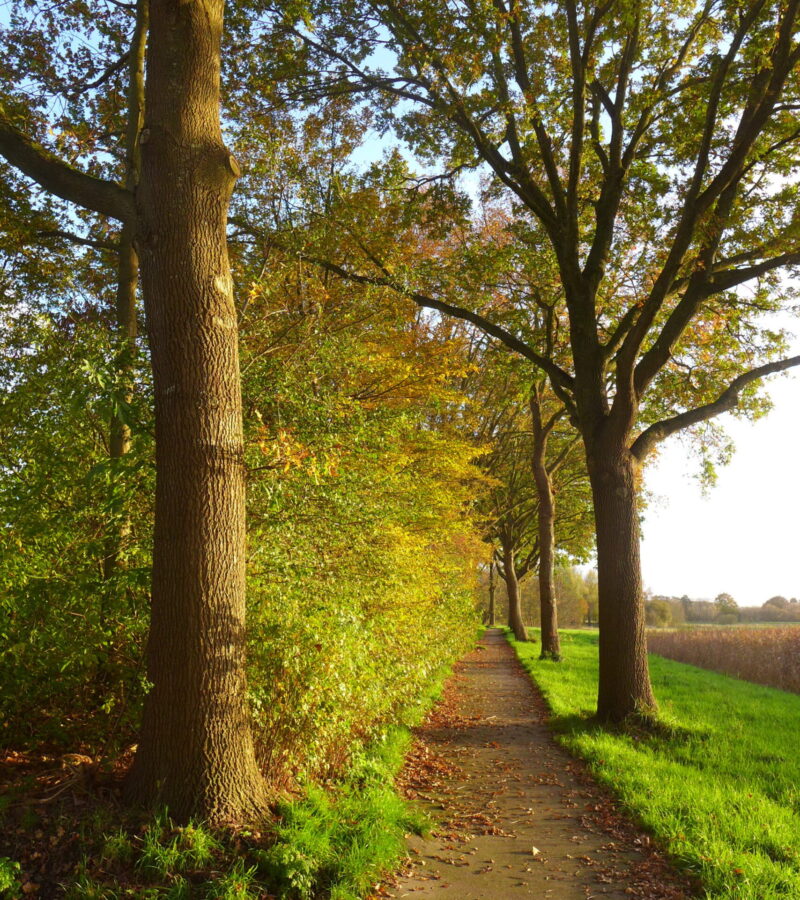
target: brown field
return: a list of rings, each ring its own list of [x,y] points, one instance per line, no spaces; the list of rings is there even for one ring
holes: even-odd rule
[[[789,626],[777,626],[768,628],[712,627],[659,632],[648,631],[648,651],[673,660],[712,670],[764,685],[800,693],[800,629]]]

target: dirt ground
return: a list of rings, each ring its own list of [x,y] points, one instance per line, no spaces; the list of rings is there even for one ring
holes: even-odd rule
[[[489,630],[476,650],[459,663],[441,702],[418,732],[401,779],[404,792],[422,805],[437,825],[431,838],[409,838],[409,863],[392,884],[382,886],[377,896],[396,898],[428,896],[449,900],[499,900],[517,897],[534,897],[543,900],[631,900],[676,900],[696,896],[690,884],[673,871],[646,834],[637,829],[621,813],[607,793],[594,783],[583,766],[555,743],[545,723],[548,711],[500,630]]]

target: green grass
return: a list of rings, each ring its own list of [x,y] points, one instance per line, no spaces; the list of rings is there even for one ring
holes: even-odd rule
[[[411,810],[393,788],[393,777],[402,764],[410,739],[407,729],[396,728],[391,730],[382,744],[358,760],[351,769],[348,778],[333,794],[311,785],[304,800],[288,804],[281,809],[282,823],[279,827],[275,846],[258,854],[259,869],[272,889],[282,898],[307,898],[330,894],[332,900],[354,900],[364,895],[383,873],[392,869],[405,852],[404,835],[409,832],[422,833],[427,823]]]
[[[278,810],[281,818],[274,846],[256,854],[258,873],[281,900],[308,900],[313,897],[328,897],[332,900],[356,900],[366,895],[382,875],[394,869],[405,853],[405,834],[425,833],[429,822],[399,796],[394,787],[394,778],[401,768],[412,738],[409,727],[418,724],[440,696],[451,668],[447,665],[433,677],[426,691],[402,715],[403,725],[389,727],[381,740],[375,742],[352,760],[346,777],[330,790],[309,784],[304,798],[284,805]],[[483,631],[481,626],[476,635],[476,640]]]
[[[432,676],[426,690],[396,716],[396,724],[387,726],[380,736],[351,757],[342,776],[323,785],[309,783],[299,798],[280,804],[274,815],[260,827],[210,830],[198,822],[178,827],[165,812],[147,821],[102,803],[76,821],[64,820],[60,834],[70,827],[77,831],[79,857],[73,872],[59,886],[66,900],[251,900],[268,896],[286,900],[356,900],[367,895],[384,874],[394,869],[406,851],[405,834],[425,832],[429,823],[397,794],[394,783],[412,739],[410,727],[422,720],[440,694],[451,667],[446,666]],[[0,900],[22,897],[20,864],[0,856]],[[62,820],[53,814],[52,829]],[[37,814],[31,821],[43,828]]]
[[[308,900],[319,897],[344,900],[360,899],[405,853],[405,834],[425,832],[428,823],[395,792],[394,778],[401,767],[412,736],[406,726],[394,726],[351,761],[345,777],[325,787],[309,783],[302,798],[282,804],[267,836],[247,829],[212,832],[199,823],[178,827],[165,812],[143,826],[116,827],[109,832],[102,817],[86,824],[82,838],[85,855],[76,877],[64,887],[67,900],[122,900],[131,896],[143,900],[252,900],[269,895],[284,900]],[[17,897],[19,865],[0,857],[0,897]],[[411,711],[414,718],[420,716],[422,704]],[[432,689],[427,696],[430,703],[436,691]]]
[[[657,838],[679,864],[700,880],[708,898],[751,900],[800,897],[800,697],[651,655],[651,675],[665,727],[657,733],[614,731],[602,729],[590,720],[595,706],[597,677],[597,634],[562,632],[563,663],[538,660],[539,645],[512,643],[524,665],[543,692],[553,714],[552,724],[560,739],[571,751],[587,760],[596,778],[610,787],[636,819]]]

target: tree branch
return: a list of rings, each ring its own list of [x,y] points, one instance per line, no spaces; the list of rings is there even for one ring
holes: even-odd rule
[[[68,231],[58,230],[42,230],[35,233],[37,238],[60,238],[81,246],[87,246],[95,249],[117,251],[119,248],[119,244],[111,241],[103,241],[85,238]]]
[[[75,100],[83,93],[89,90],[97,88],[110,78],[120,72],[126,64],[129,58],[130,52],[126,50],[117,60],[112,63],[96,78],[90,82],[82,82],[75,86],[66,96],[71,100]]]
[[[675,280],[696,232],[697,224],[719,196],[730,184],[736,169],[757,135],[757,129],[744,140],[735,141],[719,171],[706,188],[702,189],[703,181],[706,176],[724,88],[728,74],[736,59],[750,27],[764,5],[764,0],[756,0],[742,18],[724,57],[719,60],[713,75],[708,99],[705,110],[704,123],[693,172],[687,185],[681,211],[667,257],[636,322],[628,332],[620,348],[618,361],[619,383],[627,383],[635,365],[636,357]]]
[[[116,184],[84,173],[72,168],[46,149],[23,134],[0,117],[0,154],[12,165],[48,192],[77,205],[121,221],[133,221],[135,210],[133,194]]]
[[[758,367],[737,377],[730,385],[715,401],[653,424],[638,436],[631,448],[631,452],[642,462],[655,446],[667,437],[679,431],[737,408],[741,391],[749,384],[756,380],[800,365],[800,355]]]
[[[561,400],[565,391],[569,394],[573,391],[573,377],[552,361],[540,355],[521,339],[497,324],[477,313],[430,297],[396,282],[389,277],[381,277],[367,276],[352,272],[336,264],[320,258],[300,254],[300,258],[347,280],[357,283],[386,287],[410,299],[419,306],[436,310],[445,314],[471,323],[488,335],[499,340],[508,347],[535,364],[548,375]],[[566,401],[572,406],[571,397]]]
[[[783,266],[800,265],[800,250],[794,250],[766,260],[751,266],[735,268],[716,273],[708,283],[705,292],[707,296],[729,290],[747,281],[757,278]]]

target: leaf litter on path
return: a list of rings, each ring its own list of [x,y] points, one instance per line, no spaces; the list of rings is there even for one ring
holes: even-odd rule
[[[488,631],[477,649],[459,662],[440,702],[419,729],[398,783],[404,795],[420,804],[437,824],[430,838],[409,837],[409,857],[400,875],[378,887],[375,897],[390,898],[433,896],[447,900],[500,900],[517,897],[540,897],[544,900],[687,900],[694,895],[693,886],[672,869],[650,839],[624,816],[609,794],[595,783],[584,766],[555,743],[546,725],[547,708],[500,632]]]

